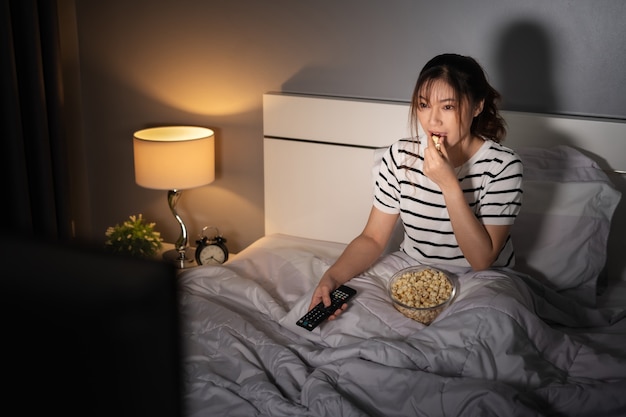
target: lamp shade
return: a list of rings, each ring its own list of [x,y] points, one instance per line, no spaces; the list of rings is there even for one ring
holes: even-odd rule
[[[134,133],[133,143],[135,172],[135,180],[138,185],[151,189],[168,190],[181,190],[197,187],[211,183],[215,178],[214,132],[207,128],[192,126],[165,126],[140,130]]]

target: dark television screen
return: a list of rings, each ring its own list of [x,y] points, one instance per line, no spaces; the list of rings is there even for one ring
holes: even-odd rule
[[[65,416],[182,416],[179,320],[175,271],[172,266],[156,261],[133,259],[110,254],[95,248],[4,237],[0,246],[4,257],[0,290],[3,330],[3,375],[5,379],[4,406],[11,405],[18,415],[45,415],[55,411]]]

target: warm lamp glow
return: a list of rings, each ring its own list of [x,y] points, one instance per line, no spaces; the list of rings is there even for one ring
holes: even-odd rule
[[[175,244],[175,248],[172,259],[180,269],[191,265],[193,258],[188,252],[188,236],[186,227],[176,210],[177,202],[183,190],[208,184],[214,181],[215,177],[214,132],[207,128],[191,126],[166,126],[146,129],[135,132],[133,140],[135,171],[135,180],[138,185],[148,188],[162,190],[168,190],[168,203],[171,211],[181,228],[181,234]],[[171,254],[165,253],[167,259]]]
[[[135,179],[137,184],[147,188],[165,190],[188,189],[208,184],[214,181],[215,177],[214,135],[213,131],[207,128],[190,126],[168,126],[145,129],[135,132],[133,141],[135,168]]]

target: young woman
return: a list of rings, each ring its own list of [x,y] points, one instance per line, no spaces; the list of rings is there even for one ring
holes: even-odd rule
[[[363,231],[346,248],[339,258],[322,277],[312,297],[310,308],[322,301],[330,306],[330,292],[371,266],[381,255],[400,215],[405,232],[401,250],[421,264],[450,265],[477,270],[514,265],[514,253],[509,231],[521,207],[522,162],[514,152],[500,144],[507,132],[497,109],[499,94],[488,82],[482,68],[473,58],[454,54],[442,54],[430,60],[421,71],[413,93],[411,105],[411,122],[416,138],[399,140],[389,148],[383,158],[375,188],[373,206]],[[334,319],[346,308],[345,304],[329,318]],[[425,136],[417,137],[418,124],[422,126]]]

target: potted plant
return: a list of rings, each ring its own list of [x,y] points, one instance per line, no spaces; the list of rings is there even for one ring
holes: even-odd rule
[[[146,258],[154,257],[161,248],[163,239],[161,237],[159,232],[154,229],[156,223],[149,223],[140,214],[128,216],[130,218],[121,224],[117,224],[112,227],[108,227],[105,233],[106,237],[105,246],[114,253]]]

